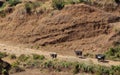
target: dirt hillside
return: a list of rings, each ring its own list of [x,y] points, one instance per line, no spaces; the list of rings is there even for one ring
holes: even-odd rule
[[[66,53],[72,51],[76,49],[80,49],[87,52],[87,51],[92,52],[102,52],[106,50],[110,47],[114,45],[115,42],[120,43],[120,32],[115,30],[120,24],[120,16],[115,14],[106,12],[102,10],[95,8],[95,7],[84,4],[80,4],[70,5],[65,6],[62,10],[43,10],[42,8],[35,9],[37,10],[39,9],[39,12],[33,12],[29,14],[27,12],[24,7],[22,3],[20,4],[19,4],[12,9],[10,13],[8,13],[6,17],[2,18],[0,18],[0,40],[9,41],[16,43],[28,44],[31,46],[37,46],[41,47],[41,46],[47,50],[52,50],[57,52]]]

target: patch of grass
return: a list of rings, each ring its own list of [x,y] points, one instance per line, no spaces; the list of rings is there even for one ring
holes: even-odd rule
[[[25,5],[25,10],[26,8],[27,13],[31,14],[33,12],[31,11],[38,7],[41,6],[42,3],[40,2],[34,2],[30,3],[28,1]]]
[[[43,55],[33,54],[33,59],[36,60],[44,60],[45,58],[45,56]]]
[[[0,15],[2,18],[6,17],[6,13],[4,11],[0,11]]]
[[[4,52],[0,52],[0,59],[6,57],[8,55]]]
[[[94,55],[90,53],[86,53],[85,52],[84,57],[93,57]]]
[[[62,71],[67,72],[65,71],[69,72],[73,72],[73,74],[82,73],[89,73],[93,75],[120,75],[120,66],[111,66],[113,67],[109,66],[110,67],[105,66],[97,65],[89,63],[77,62],[64,61],[56,60],[51,60],[47,59],[43,60],[42,58],[42,61],[40,56],[35,54],[33,59],[33,55],[31,58],[30,56],[30,60],[22,62],[20,61],[13,64],[11,65],[17,66],[21,64],[22,63],[26,64],[27,65],[22,67],[27,68],[35,68],[43,70],[46,69],[50,71],[60,71],[58,72]],[[26,56],[22,57],[26,59]]]
[[[2,6],[1,8],[0,6],[0,11],[4,11],[2,10],[6,7],[7,3],[6,1]]]
[[[76,4],[81,3],[86,1],[84,0],[67,0],[66,3],[67,4]]]
[[[71,66],[73,64],[71,62],[63,61],[61,61],[60,64],[62,68],[67,68]]]
[[[44,67],[47,68],[52,68],[54,66],[53,61],[49,60],[44,62]]]
[[[16,59],[17,58],[15,54],[12,54],[8,56],[10,57],[8,58],[12,59]]]
[[[19,0],[8,0],[8,4],[9,2],[10,6],[14,6],[22,2]]]
[[[12,74],[13,73],[25,71],[26,70],[22,67],[20,67],[20,62],[17,61],[11,64],[10,74],[11,73]]]
[[[112,48],[110,48],[105,54],[108,59],[115,60],[119,60],[120,62],[120,46]]]
[[[39,49],[39,45],[34,45],[36,46],[32,46],[32,48],[37,49]]]
[[[64,6],[65,5],[65,1],[63,0],[52,0],[52,7],[55,9],[61,10]]]
[[[30,57],[30,56],[23,54],[19,56],[18,59],[19,61],[23,62],[27,61]]]
[[[74,74],[79,73],[80,69],[79,68],[79,63],[76,63],[74,67],[73,72]]]
[[[8,73],[6,69],[2,68],[2,75],[7,75]]]
[[[42,61],[36,60],[31,60],[27,62],[26,63],[26,68],[40,68],[40,67],[42,63]]]

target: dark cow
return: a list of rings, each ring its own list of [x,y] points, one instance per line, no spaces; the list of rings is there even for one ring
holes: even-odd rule
[[[101,54],[96,54],[95,56],[97,60],[103,62],[105,59],[105,55]]]
[[[78,55],[79,57],[82,56],[82,51],[80,50],[76,50],[74,51],[77,57]]]
[[[57,53],[51,53],[50,55],[53,59],[56,58],[57,58]]]

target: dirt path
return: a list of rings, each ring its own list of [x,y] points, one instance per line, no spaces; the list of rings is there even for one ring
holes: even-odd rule
[[[22,54],[30,55],[33,54],[38,54],[46,56],[48,58],[50,58],[50,54],[51,52],[42,51],[33,49],[25,48],[21,47],[17,46],[19,47],[15,46],[11,46],[13,45],[8,46],[8,44],[0,44],[0,52],[5,52],[10,54],[14,54],[18,56]],[[59,55],[58,53],[58,59],[63,60],[71,61],[76,62],[74,61],[89,63],[93,64],[97,64],[109,66],[114,65],[120,65],[120,62],[118,61],[105,60],[108,62],[102,63],[104,62],[99,62],[95,59],[91,58],[88,58],[82,59],[75,56],[71,56],[65,55],[67,56]]]

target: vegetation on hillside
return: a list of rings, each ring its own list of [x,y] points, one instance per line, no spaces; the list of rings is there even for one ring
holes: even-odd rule
[[[86,2],[86,0],[52,0],[52,7],[55,9],[61,10],[65,5],[70,4],[75,4],[83,2]]]
[[[16,61],[15,62],[11,64],[11,68],[10,73],[13,73],[18,72],[25,71],[26,67],[27,69],[31,68],[34,68],[42,70],[40,71],[45,70],[47,70],[59,72],[65,71],[64,72],[68,71],[66,72],[70,72],[74,74],[79,73],[89,73],[93,75],[119,75],[120,73],[120,65],[118,66],[110,66],[110,67],[93,64],[92,62],[84,62],[86,63],[80,62],[75,62],[65,61],[61,61],[57,59],[48,59],[44,57],[46,56],[35,54],[31,55],[33,56],[23,55],[23,54],[18,57],[16,57]],[[15,56],[14,54],[13,56]],[[4,71],[3,69],[2,71]]]
[[[110,48],[105,54],[108,59],[115,60],[119,60],[120,62],[120,46],[112,48]]]
[[[8,75],[10,68],[10,64],[2,60],[2,58],[6,57],[8,55],[5,53],[0,52],[0,75],[2,74],[3,75]]]
[[[49,70],[61,72],[62,71],[68,71],[74,73],[74,74],[82,72],[85,73],[89,73],[97,75],[119,75],[120,73],[120,66],[113,66],[109,67],[98,65],[92,64],[94,63],[90,64],[92,63],[73,62],[65,61],[61,61],[57,59],[48,59],[43,56],[44,55],[39,55],[35,54],[33,56],[29,56],[29,58],[28,57],[26,54],[23,58],[23,59],[26,58],[28,58],[26,61],[24,61],[20,62],[22,61],[18,59],[17,63],[19,62],[20,63],[16,65],[18,65],[23,67],[24,68],[36,68],[42,70],[46,69]],[[25,64],[22,64],[23,63]]]
[[[11,5],[9,6],[14,6],[22,2],[19,0],[8,0],[7,2]]]

